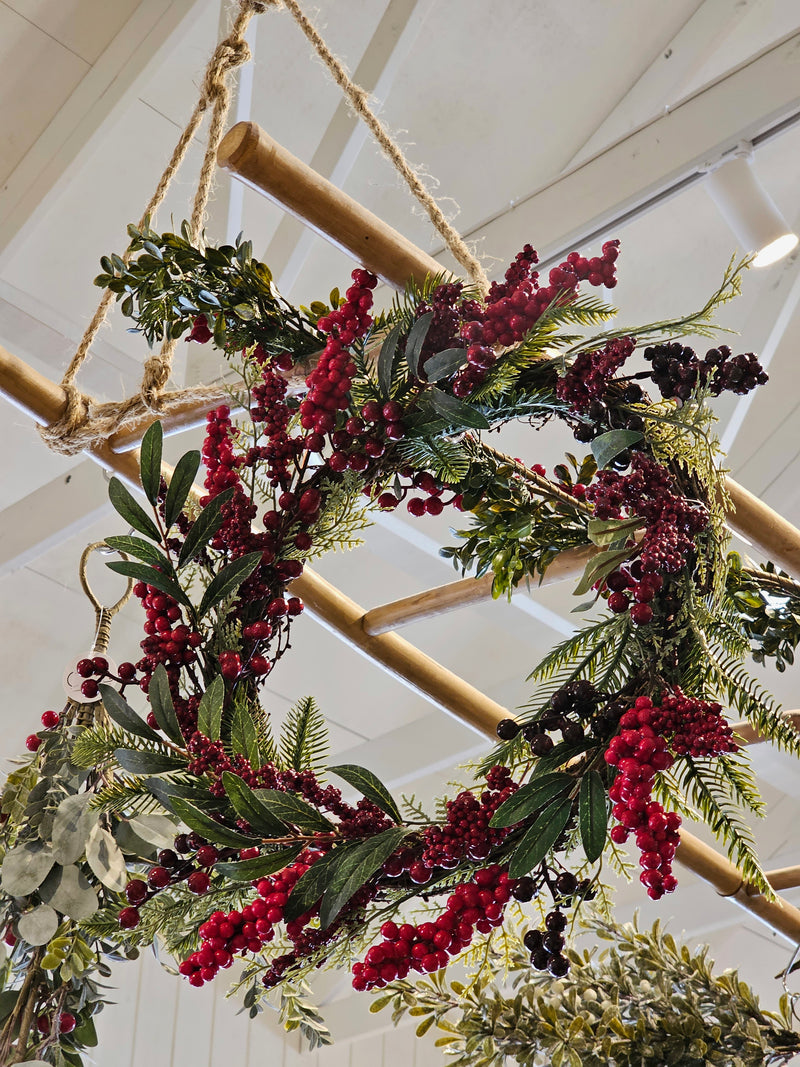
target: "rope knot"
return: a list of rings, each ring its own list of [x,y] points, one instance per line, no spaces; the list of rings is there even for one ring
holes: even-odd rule
[[[207,101],[225,97],[230,92],[226,83],[226,76],[228,72],[249,61],[251,57],[251,52],[247,42],[242,39],[238,40],[227,39],[219,44],[213,54],[203,82],[203,95]]]
[[[92,399],[84,394],[71,382],[62,385],[65,395],[65,406],[61,416],[48,426],[38,426],[40,436],[50,449],[65,455],[79,454],[85,446],[79,433],[89,424]]]

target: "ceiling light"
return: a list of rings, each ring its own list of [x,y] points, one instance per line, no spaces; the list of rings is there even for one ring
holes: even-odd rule
[[[752,165],[752,145],[743,142],[738,148],[707,168],[706,188],[744,250],[756,253],[753,263],[755,267],[768,266],[789,254],[798,244],[798,236],[794,234],[761,183]]]

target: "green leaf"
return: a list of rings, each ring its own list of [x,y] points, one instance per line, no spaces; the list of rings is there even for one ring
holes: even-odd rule
[[[39,888],[39,894],[44,901],[61,914],[78,921],[88,918],[98,909],[99,904],[96,892],[80,869],[75,864],[63,867],[55,867],[44,884]]]
[[[219,674],[213,680],[201,698],[198,708],[198,721],[197,725],[198,731],[210,740],[215,741],[219,740],[221,735],[221,723],[225,692],[225,685],[223,677]]]
[[[160,849],[173,847],[173,843],[176,831],[175,823],[166,816],[158,814],[147,814],[137,816],[127,821],[127,825],[136,836],[145,842]],[[160,785],[167,784],[161,779],[150,779]]]
[[[229,827],[219,823],[193,804],[177,797],[173,797],[171,802],[176,815],[191,829],[197,832],[214,844],[218,844],[236,848],[249,847],[259,842],[258,838],[251,835],[246,835]]]
[[[101,682],[99,687],[104,707],[110,718],[127,732],[151,741],[160,743],[161,739],[157,732],[153,729],[134,711],[117,690],[110,685]]]
[[[171,568],[168,559],[161,551],[149,542],[134,536],[123,535],[105,537],[105,543],[116,551],[133,556],[153,566],[161,568],[165,573]]]
[[[490,826],[498,828],[510,827],[522,821],[534,812],[540,809],[573,785],[576,781],[572,776],[559,772],[553,772],[538,777],[521,786],[519,790],[500,805],[490,820]]]
[[[93,794],[88,793],[70,794],[60,802],[54,816],[52,832],[53,848],[53,856],[57,863],[67,866],[77,861],[84,853],[89,836],[99,817],[98,812],[90,809],[89,805]]]
[[[589,592],[593,585],[618,568],[632,553],[632,549],[602,551],[588,561],[582,577],[573,591],[573,595],[579,596]]]
[[[163,664],[158,664],[152,675],[148,690],[148,698],[155,718],[164,733],[174,742],[179,745],[184,745],[184,740],[174,707],[166,670]]]
[[[320,925],[322,929],[327,928],[354,894],[368,881],[398,847],[409,831],[402,828],[390,828],[377,835],[359,843],[342,847],[336,850],[340,857],[339,863],[329,871],[329,882],[324,894],[320,911]]]
[[[192,610],[191,602],[177,581],[162,572],[144,564],[123,561],[106,563],[107,567],[116,573],[142,581],[165,593],[180,603]]]
[[[251,552],[233,561],[216,574],[204,592],[197,615],[202,618],[210,609],[235,593],[243,582],[249,577],[260,563],[262,558],[262,552]]]
[[[600,775],[597,771],[592,770],[582,778],[579,797],[579,825],[581,840],[587,860],[594,862],[602,854],[606,841],[608,818],[608,812],[606,791]]]
[[[20,937],[28,944],[34,946],[41,946],[47,944],[55,934],[60,924],[59,918],[56,912],[52,907],[43,904],[26,913],[20,917],[17,923],[17,929]]]
[[[6,853],[0,869],[2,890],[10,896],[21,897],[27,896],[39,887],[48,875],[55,861],[53,853],[40,842],[36,841],[17,846]]]
[[[151,777],[144,780],[144,785],[151,794],[156,797],[163,807],[168,811],[174,814],[173,801],[175,797],[202,805],[207,809],[216,810],[224,806],[224,802],[208,793],[206,789],[190,785],[170,779],[163,779]],[[152,838],[144,836],[134,825],[133,829],[148,842]],[[136,820],[131,820],[132,825],[142,819],[154,817],[146,816],[138,816]],[[169,843],[158,847],[172,847]],[[172,834],[174,838],[174,827]]]
[[[509,876],[513,878],[521,877],[539,865],[553,846],[563,831],[569,819],[572,807],[572,799],[566,798],[551,804],[543,810],[522,838],[513,855],[509,867]]]
[[[128,878],[126,863],[122,851],[110,833],[96,823],[90,834],[86,847],[86,860],[94,874],[103,885],[115,892],[122,892],[125,888]]]
[[[146,496],[153,507],[157,506],[160,483],[163,441],[163,429],[159,421],[154,421],[148,428],[142,439],[140,451],[140,471],[142,486]]]
[[[14,1008],[19,995],[20,989],[14,990],[3,990],[0,994],[0,1024],[10,1015]],[[50,1065],[45,1066],[50,1067]]]
[[[307,872],[300,877],[290,894],[287,903],[284,907],[284,919],[288,922],[299,917],[309,910],[321,897],[329,882],[329,874],[331,869],[338,861],[337,854],[340,849],[333,849],[314,862]]]
[[[402,330],[401,326],[396,326],[388,333],[382,344],[377,362],[377,373],[379,389],[383,396],[388,397],[393,377],[398,344]]]
[[[194,522],[187,535],[179,555],[178,566],[181,567],[200,552],[221,526],[224,518],[221,512],[222,507],[230,500],[234,492],[234,488],[228,488],[212,499],[202,510]]]
[[[173,525],[183,509],[200,465],[201,456],[199,451],[194,450],[187,453],[181,457],[175,467],[168,486],[165,502],[165,523],[168,530]]]
[[[643,434],[638,431],[615,429],[600,435],[591,442],[591,451],[597,463],[598,469],[604,468],[618,455],[624,451],[631,445],[643,439]]]
[[[90,1016],[83,1019],[79,1026],[75,1030],[73,1036],[75,1041],[81,1046],[92,1047],[96,1047],[98,1043],[98,1039],[95,1026],[94,1019]]]
[[[426,392],[433,409],[447,420],[448,425],[460,427],[464,426],[481,429],[489,428],[490,424],[482,412],[467,403],[452,396],[433,386]]]
[[[435,382],[449,377],[459,369],[466,360],[467,353],[465,349],[457,348],[451,348],[442,351],[430,357],[423,366],[428,382]]]
[[[387,814],[397,823],[402,823],[402,818],[396,803],[387,788],[374,773],[367,769],[357,765],[346,764],[328,768],[329,772],[337,775],[342,778],[355,788]]]
[[[590,541],[600,547],[611,544],[617,541],[624,540],[633,535],[636,529],[642,525],[643,521],[639,516],[633,518],[604,520],[590,519],[588,523],[587,530]]]
[[[295,794],[277,790],[259,789],[254,792],[268,807],[273,816],[285,823],[313,832],[329,832],[334,829],[333,824],[312,806]]]
[[[238,861],[217,863],[213,869],[225,877],[235,881],[249,882],[259,878],[263,878],[282,870],[296,859],[304,846],[297,846],[250,859]]]
[[[260,757],[256,727],[246,706],[238,705],[234,709],[231,721],[230,734],[230,743],[233,753],[244,756],[253,766],[260,766]]]
[[[156,775],[186,768],[186,760],[177,758],[159,752],[155,752],[118,748],[114,754],[119,765],[130,774],[139,775]]]
[[[434,317],[434,311],[423,314],[415,321],[409,331],[405,348],[405,359],[412,376],[419,377],[419,364],[422,347]]]
[[[225,770],[222,775],[223,787],[236,813],[248,822],[254,831],[267,838],[282,837],[287,833],[287,825],[276,817],[260,795],[252,790],[241,777]]]
[[[145,512],[124,485],[115,477],[111,477],[108,492],[110,501],[115,509],[129,525],[156,543],[161,544],[161,534],[153,521]]]

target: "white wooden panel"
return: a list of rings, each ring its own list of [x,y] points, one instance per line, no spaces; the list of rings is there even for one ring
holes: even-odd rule
[[[240,997],[226,998],[225,994],[229,983],[228,975],[223,972],[212,985],[215,991],[214,1024],[210,1048],[209,1067],[214,1067],[218,1064],[229,1064],[233,1067],[244,1067],[247,1061],[248,1051],[248,1035],[251,1024],[246,1012],[236,1015],[242,1006]]]
[[[206,1067],[210,1062],[210,1051],[213,1035],[213,1027],[215,1019],[216,993],[213,982],[199,988],[191,987],[186,979],[174,979],[179,988],[174,1033],[175,1037],[172,1056],[169,1061],[170,1067],[179,1067],[184,1064],[194,1067]]]
[[[386,1061],[384,1057],[384,1041],[383,1034],[372,1034],[368,1036],[354,1041],[351,1046],[350,1067],[387,1067]]]
[[[8,6],[88,63],[93,63],[139,5],[140,0],[58,0],[57,4],[49,0],[3,0]],[[163,0],[164,6],[168,6],[168,0]]]
[[[2,45],[2,61],[0,71],[0,184],[6,178],[45,128],[65,97],[70,94],[90,67],[86,62],[6,6],[0,3],[0,41]],[[26,106],[19,107],[22,100]]]
[[[277,1026],[269,1025],[263,1016],[258,1016],[256,1019],[248,1022],[248,1051],[246,1063],[246,1067],[283,1067],[284,1049],[286,1041],[296,1044],[296,1038],[278,1031]],[[303,1063],[302,1067],[311,1067],[307,1058]],[[269,1012],[270,1008],[264,1009]]]
[[[141,993],[143,969],[140,960],[114,964],[112,977],[107,980],[109,1004],[95,1019],[98,1038],[98,1047],[94,1058],[105,1067],[131,1067],[131,1054],[137,1022],[137,1014]]]
[[[139,962],[142,976],[134,1036],[131,1048],[130,1066],[170,1064],[175,1036],[176,1010],[180,983],[178,978],[167,973],[157,961],[150,950],[145,950]]]

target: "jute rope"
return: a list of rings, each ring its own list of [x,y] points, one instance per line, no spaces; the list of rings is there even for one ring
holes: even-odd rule
[[[211,109],[208,139],[193,205],[190,224],[191,240],[196,243],[200,238],[216,168],[216,155],[231,102],[230,72],[252,58],[244,34],[253,15],[284,4],[338,84],[357,116],[361,118],[427,213],[430,220],[470,279],[486,293],[489,283],[482,266],[455,229],[450,225],[436,202],[369,105],[367,92],[354,82],[295,0],[237,0],[237,12],[228,34],[216,48],[206,70],[199,99],[138,225],[151,224],[182,162],[207,110]],[[166,392],[177,340],[166,337],[159,351],[145,361],[139,393],[122,401],[99,403],[77,387],[74,380],[107,316],[116,295],[107,288],[60,383],[65,393],[65,408],[60,418],[47,427],[39,427],[42,438],[53,451],[73,455],[108,439],[112,434],[128,427],[149,411],[163,415],[188,402],[223,401],[227,395],[221,386],[199,386]],[[122,258],[126,264],[133,254],[129,248]]]
[[[330,49],[313,24],[303,12],[297,0],[281,0],[315,50],[350,103],[357,116],[363,120],[391,162],[407,183],[412,193],[424,208],[434,227],[442,237],[455,258],[469,277],[485,294],[489,287],[488,279],[480,262],[472,253],[456,229],[448,222],[439,206],[408,162],[401,150],[370,107],[368,93],[351,80],[341,62]]]
[[[41,436],[51,449],[66,454],[75,454],[105,439],[149,411],[166,414],[179,402],[224,398],[225,392],[218,386],[202,386],[165,393],[177,340],[166,338],[160,350],[145,362],[139,394],[123,401],[98,404],[93,398],[81,392],[74,383],[78,371],[89,355],[90,348],[107,315],[116,294],[107,288],[61,381],[66,401],[63,415],[48,427],[40,427]],[[237,0],[237,12],[228,35],[217,46],[206,69],[200,96],[139,223],[139,228],[152,221],[184,159],[207,110],[211,108],[209,132],[190,221],[190,232],[194,243],[199,239],[214,178],[217,152],[231,100],[230,72],[250,59],[251,53],[244,36],[251,18],[273,4],[276,0]],[[132,255],[129,249],[122,258],[127,263]]]

